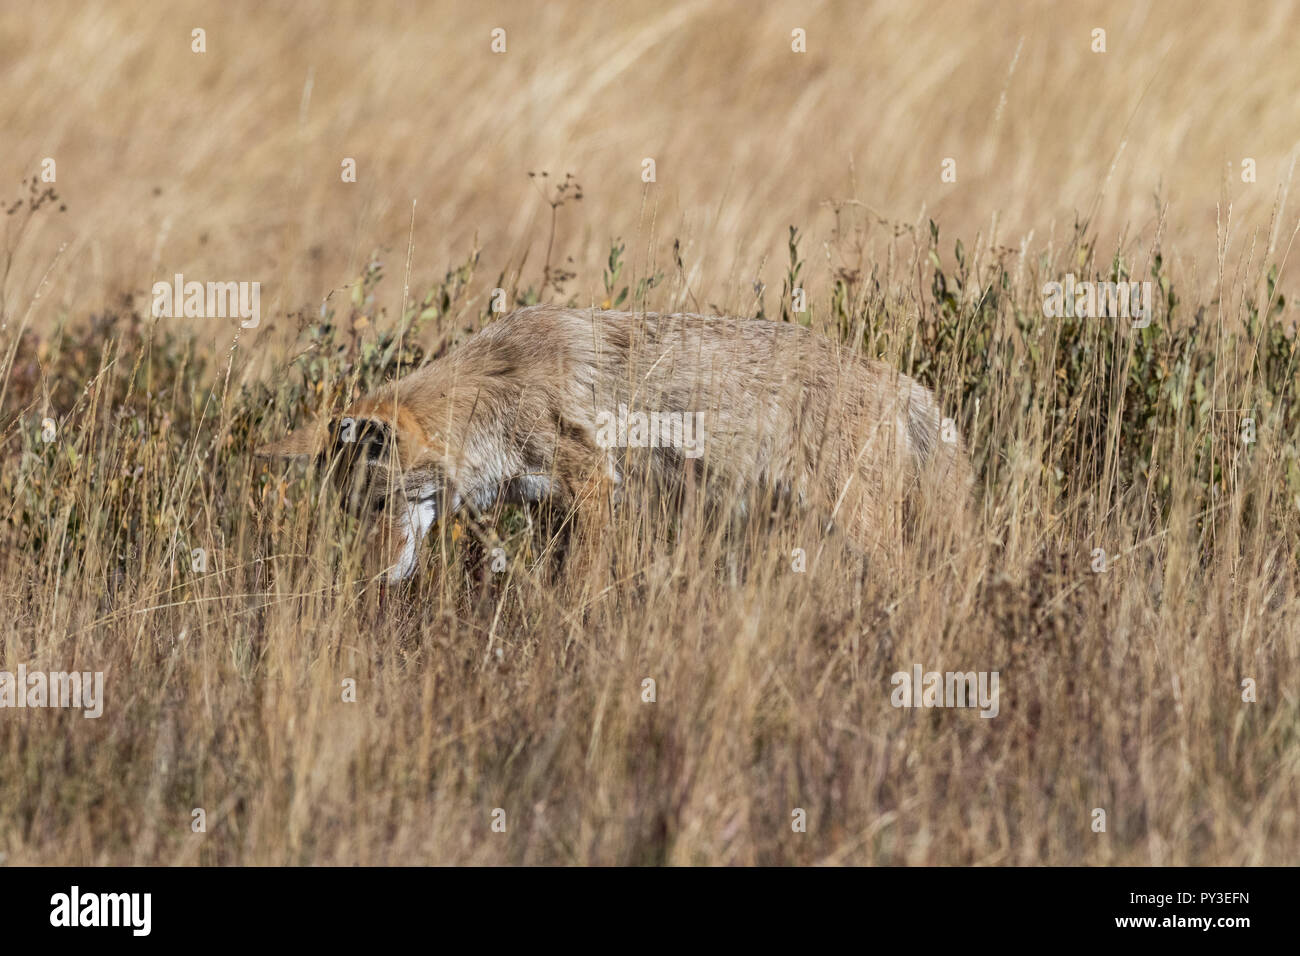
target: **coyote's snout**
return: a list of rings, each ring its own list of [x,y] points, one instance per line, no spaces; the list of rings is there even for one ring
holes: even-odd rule
[[[518,502],[551,499],[575,520],[575,535],[598,534],[609,513],[612,492],[631,472],[671,481],[693,468],[705,493],[720,504],[744,506],[761,489],[822,513],[865,551],[900,533],[904,518],[928,510],[956,520],[967,511],[972,475],[958,434],[942,426],[939,408],[931,391],[881,362],[868,361],[799,326],[753,319],[627,313],[539,306],[517,311],[486,328],[454,352],[360,401],[342,415],[300,429],[257,452],[264,456],[315,457],[328,462],[349,504],[371,516],[370,546],[392,582],[412,574],[423,539],[437,520],[470,504],[481,512],[502,498]]]

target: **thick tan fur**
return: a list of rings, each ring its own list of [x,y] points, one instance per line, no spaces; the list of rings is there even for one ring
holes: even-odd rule
[[[469,504],[482,511],[496,501],[551,499],[574,513],[579,534],[598,534],[610,514],[611,495],[627,473],[638,471],[672,481],[693,467],[713,501],[743,509],[757,490],[770,491],[822,514],[864,551],[899,538],[902,524],[923,512],[958,523],[967,512],[973,477],[958,435],[942,432],[940,409],[931,391],[887,365],[849,354],[832,342],[799,326],[754,319],[631,313],[539,306],[517,311],[486,328],[453,352],[356,403],[342,416],[303,429],[257,451],[261,455],[328,457],[354,504],[383,517],[373,535],[389,544],[379,557],[394,580],[410,575],[422,540],[432,522]],[[671,443],[655,447],[610,447],[609,419],[624,410],[683,415],[697,413],[704,432],[693,454]]]

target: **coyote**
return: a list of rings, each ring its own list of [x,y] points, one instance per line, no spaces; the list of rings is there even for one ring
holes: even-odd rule
[[[929,509],[943,526],[956,522],[968,508],[972,475],[960,438],[928,389],[881,362],[867,360],[802,327],[765,320],[535,306],[518,310],[483,329],[456,350],[355,403],[345,414],[308,425],[256,451],[262,457],[310,457],[330,466],[349,506],[369,516],[369,564],[395,583],[413,574],[422,542],[437,519],[467,507],[482,513],[496,502],[552,501],[572,522],[572,534],[599,538],[628,473],[680,483],[688,470],[710,501],[744,511],[756,491],[814,510],[864,552],[895,538],[909,519]]]

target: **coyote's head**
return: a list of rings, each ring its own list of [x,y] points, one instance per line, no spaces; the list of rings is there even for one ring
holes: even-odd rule
[[[385,573],[388,581],[394,583],[409,577],[415,569],[420,546],[432,525],[445,511],[447,472],[426,442],[401,412],[382,415],[360,409],[296,429],[279,441],[258,448],[255,453],[259,457],[309,460],[322,469],[339,493],[343,507],[363,520],[363,568],[370,574]]]

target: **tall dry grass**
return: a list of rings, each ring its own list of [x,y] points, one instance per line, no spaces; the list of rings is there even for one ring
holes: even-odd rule
[[[8,217],[3,346],[0,584],[12,624],[0,632],[0,667],[106,672],[105,716],[0,709],[0,853],[10,863],[1291,863],[1297,858],[1300,466],[1288,255],[1297,217],[1286,201],[1292,151],[1284,96],[1293,7],[1245,15],[1228,6],[788,5],[762,10],[722,3],[651,7],[394,7],[32,8],[0,24],[2,173],[15,183],[56,157],[58,201]],[[517,301],[619,301],[629,308],[722,310],[806,323],[933,384],[969,441],[978,471],[976,537],[947,552],[914,541],[867,564],[822,539],[811,516],[731,525],[639,496],[620,509],[612,543],[616,588],[569,578],[541,514],[505,508],[488,523],[445,522],[414,585],[382,596],[356,566],[351,527],[309,476],[253,463],[252,445],[454,345],[486,322],[495,286]],[[1150,328],[1043,316],[1040,286],[1065,273],[1152,280],[1159,303]],[[147,290],[173,275],[263,282],[264,327],[150,318]],[[892,708],[890,674],[912,668],[1000,672],[1000,714]],[[584,198],[552,209],[538,170],[578,175]],[[507,26],[510,52],[493,58],[486,34]],[[1108,54],[1088,51],[1092,26],[1108,26]],[[808,29],[810,53],[789,53],[792,27]],[[189,53],[191,27],[208,29],[208,54]],[[1258,160],[1257,185],[1234,174],[1241,156]],[[810,313],[790,312],[791,285],[807,289]],[[359,183],[339,182],[342,157],[358,158]],[[642,157],[658,158],[658,183],[639,181]],[[945,156],[958,159],[958,183],[939,182]],[[207,833],[191,832],[192,809],[206,810]],[[1247,409],[1258,441],[1239,440]]]

